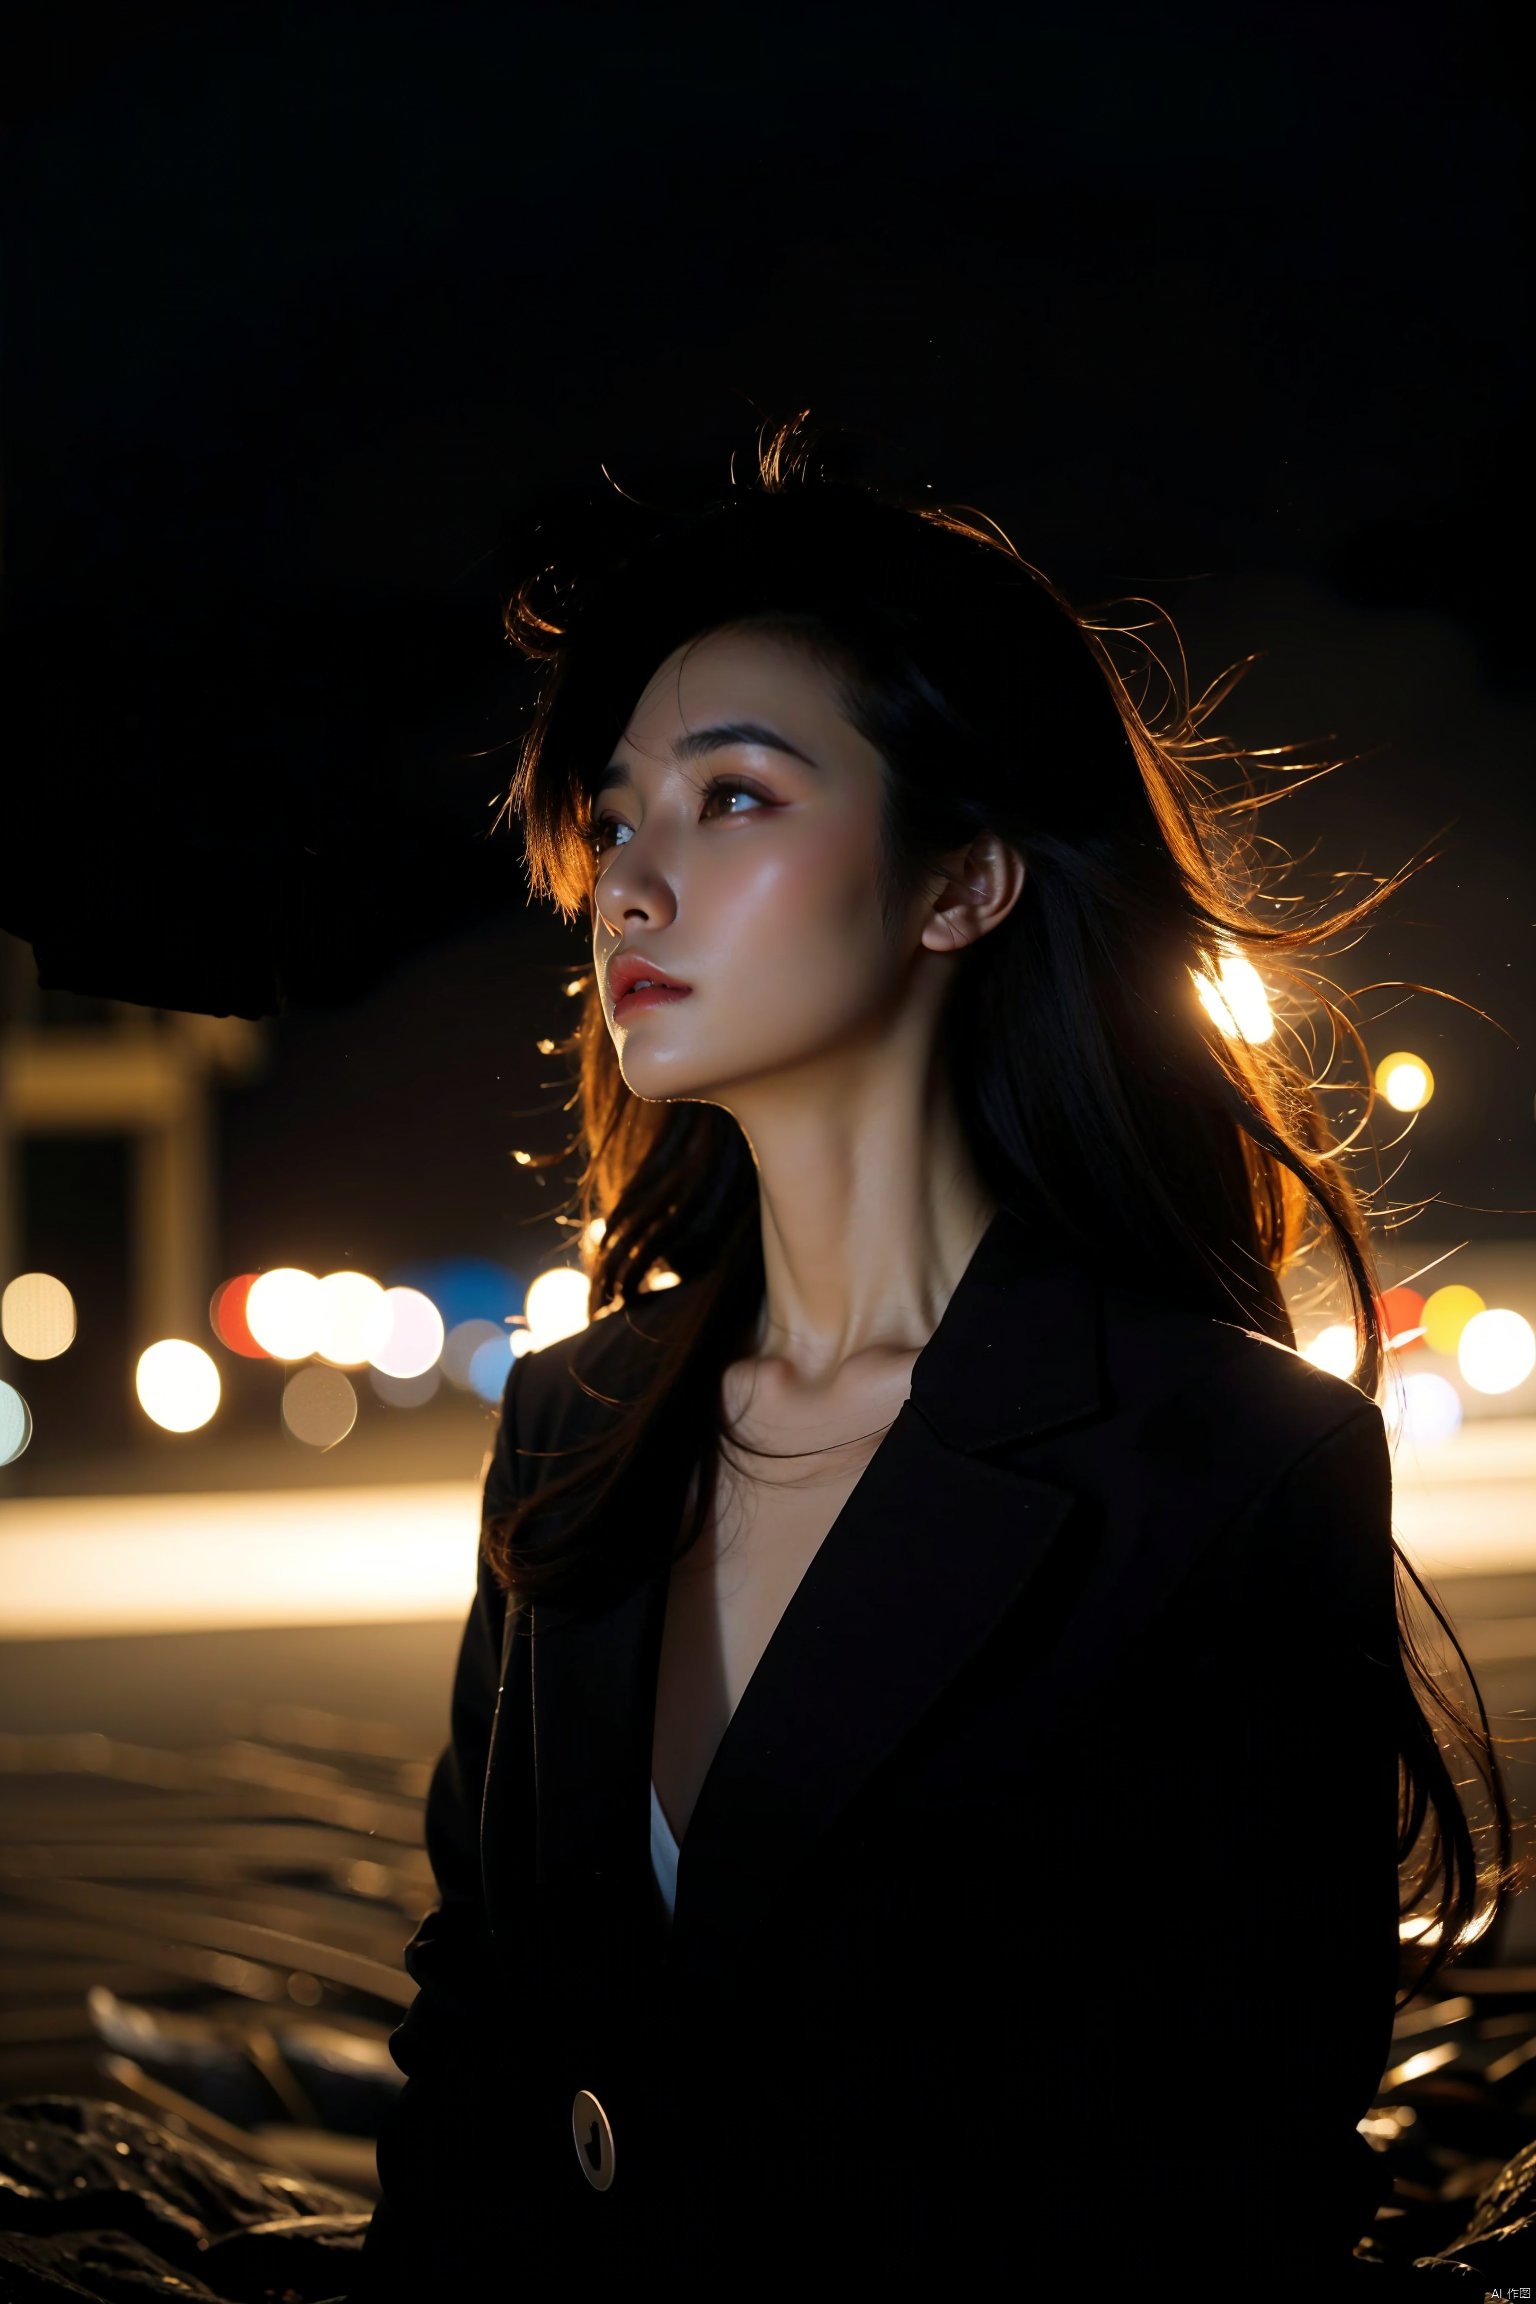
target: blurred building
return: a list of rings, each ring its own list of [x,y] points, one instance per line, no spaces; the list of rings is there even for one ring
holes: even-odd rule
[[[29,1267],[23,1150],[35,1139],[99,1136],[121,1139],[128,1150],[127,1228],[129,1233],[130,1341],[135,1352],[162,1336],[198,1336],[206,1325],[208,1301],[219,1275],[214,1180],[214,1097],[220,1082],[252,1078],[266,1062],[268,1027],[242,1018],[171,1012],[39,987],[29,945],[0,931],[0,1276],[6,1278]]]

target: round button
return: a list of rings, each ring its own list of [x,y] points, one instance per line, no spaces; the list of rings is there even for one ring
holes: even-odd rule
[[[606,2191],[614,2180],[615,2150],[611,2124],[596,2097],[589,2090],[581,2089],[575,2095],[572,2108],[572,2132],[578,2159],[589,2184],[598,2191]]]

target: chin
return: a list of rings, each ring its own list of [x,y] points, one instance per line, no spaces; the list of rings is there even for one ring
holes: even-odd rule
[[[664,1101],[701,1096],[707,1091],[707,1083],[697,1078],[692,1066],[650,1061],[638,1051],[633,1051],[633,1061],[629,1052],[619,1058],[620,1075],[631,1094],[642,1100]]]

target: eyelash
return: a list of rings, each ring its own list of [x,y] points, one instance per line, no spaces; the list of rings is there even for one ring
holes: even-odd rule
[[[740,792],[766,806],[772,805],[742,780],[735,778],[716,778],[709,781],[703,796],[706,803],[718,794]],[[600,860],[606,849],[598,836],[618,821],[605,812],[593,821],[587,844],[595,860]]]

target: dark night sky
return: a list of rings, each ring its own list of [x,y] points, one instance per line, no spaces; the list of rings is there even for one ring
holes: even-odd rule
[[[1532,1184],[1531,654],[1509,538],[1525,536],[1529,348],[1520,83],[1504,18],[1480,7],[1004,10],[267,5],[91,11],[55,3],[6,102],[3,732],[9,761],[0,924],[34,945],[44,986],[275,1019],[270,1073],[225,1098],[225,1200],[231,1264],[468,1248],[517,1255],[516,1231],[559,1195],[509,1165],[512,1145],[556,1146],[567,1125],[533,1038],[565,1027],[557,986],[581,939],[527,907],[515,834],[483,840],[511,763],[472,755],[512,734],[528,688],[498,634],[534,510],[604,489],[601,466],[642,499],[720,487],[763,416],[800,407],[867,432],[895,475],[983,509],[1078,598],[1147,589],[1179,620],[1199,686],[1236,655],[1268,651],[1221,723],[1248,739],[1368,753],[1265,818],[1264,829],[1327,869],[1390,872],[1429,842],[1446,851],[1335,971],[1343,984],[1410,976],[1487,1011],[1413,995],[1377,1031],[1427,1054],[1441,1081],[1397,1190],[1463,1203],[1438,1234],[1529,1232]]]

